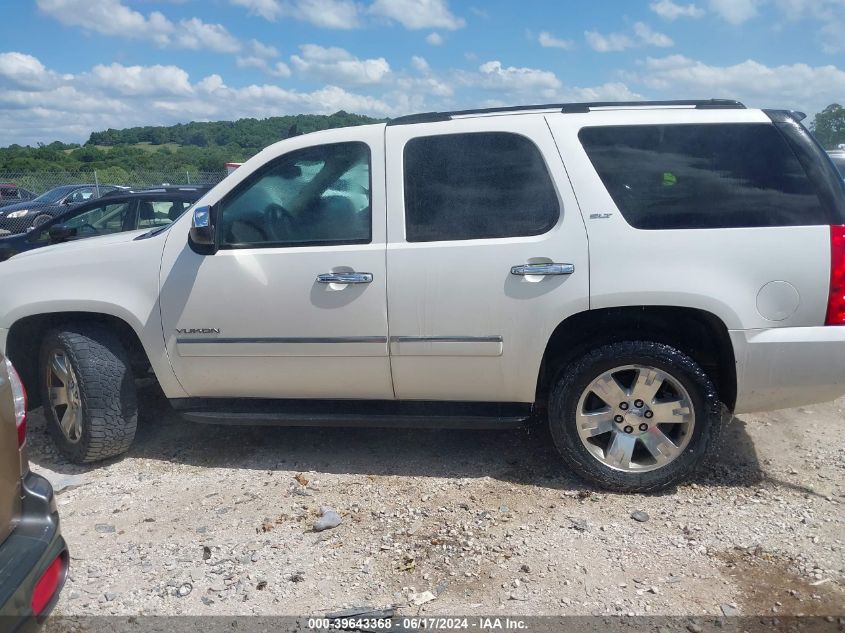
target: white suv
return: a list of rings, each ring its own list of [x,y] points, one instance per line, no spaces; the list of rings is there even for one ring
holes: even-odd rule
[[[166,228],[87,240],[26,253],[0,265],[0,344],[43,404],[59,447],[76,462],[96,461],[128,450],[135,433],[137,410],[134,379],[151,369],[173,406],[195,422],[506,427],[545,417],[567,466],[601,486],[632,491],[659,489],[680,480],[715,449],[724,413],[768,410],[829,400],[845,393],[845,314],[845,188],[829,158],[791,112],[748,109],[733,101],[574,104],[417,115],[382,124],[320,132],[275,143],[251,159],[203,197],[193,211]]]

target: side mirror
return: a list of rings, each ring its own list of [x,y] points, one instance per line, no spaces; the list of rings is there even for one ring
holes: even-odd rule
[[[63,242],[77,235],[77,230],[64,224],[58,224],[50,227],[48,232],[51,243],[56,243]]]
[[[216,252],[215,227],[215,212],[216,208],[212,206],[204,205],[196,207],[193,211],[192,224],[189,235],[191,244],[198,253],[205,254],[212,254]]]

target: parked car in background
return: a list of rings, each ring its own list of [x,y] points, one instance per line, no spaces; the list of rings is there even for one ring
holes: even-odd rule
[[[0,207],[2,207],[20,202],[34,199],[36,195],[30,191],[21,187],[14,183],[0,183]]]
[[[837,168],[840,174],[845,180],[845,150],[834,150],[827,153],[830,155],[832,161]]]
[[[0,354],[0,629],[5,633],[20,633],[36,628],[47,616],[57,601],[67,575],[69,559],[66,545],[59,528],[59,519],[51,485],[45,478],[30,472],[25,450],[26,426],[26,395],[23,384],[9,361]]]
[[[24,233],[0,237],[0,262],[18,253],[58,243],[111,234],[142,229],[153,229],[169,225],[208,190],[208,186],[168,186],[151,189],[129,190],[115,190],[96,199],[67,208],[64,213],[48,220]]]
[[[65,212],[69,207],[101,196],[121,188],[115,185],[99,184],[80,184],[76,185],[63,185],[52,189],[31,200],[8,205],[0,208],[0,234],[7,233],[21,233],[33,227],[44,223],[56,216]]]

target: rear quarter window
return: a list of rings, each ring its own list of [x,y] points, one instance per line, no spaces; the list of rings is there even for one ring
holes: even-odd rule
[[[828,217],[811,183],[795,155],[778,130],[772,124],[676,124],[594,127],[582,128],[579,139],[604,185],[627,222],[638,229],[683,229],[788,226],[828,224]]]

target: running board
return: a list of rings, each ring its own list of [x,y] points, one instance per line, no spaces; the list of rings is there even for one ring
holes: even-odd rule
[[[262,426],[390,428],[491,429],[508,429],[521,427],[532,419],[532,405],[521,403],[430,402],[412,401],[271,400],[257,399],[188,399],[170,400],[173,407],[186,419],[193,422],[209,424]]]

